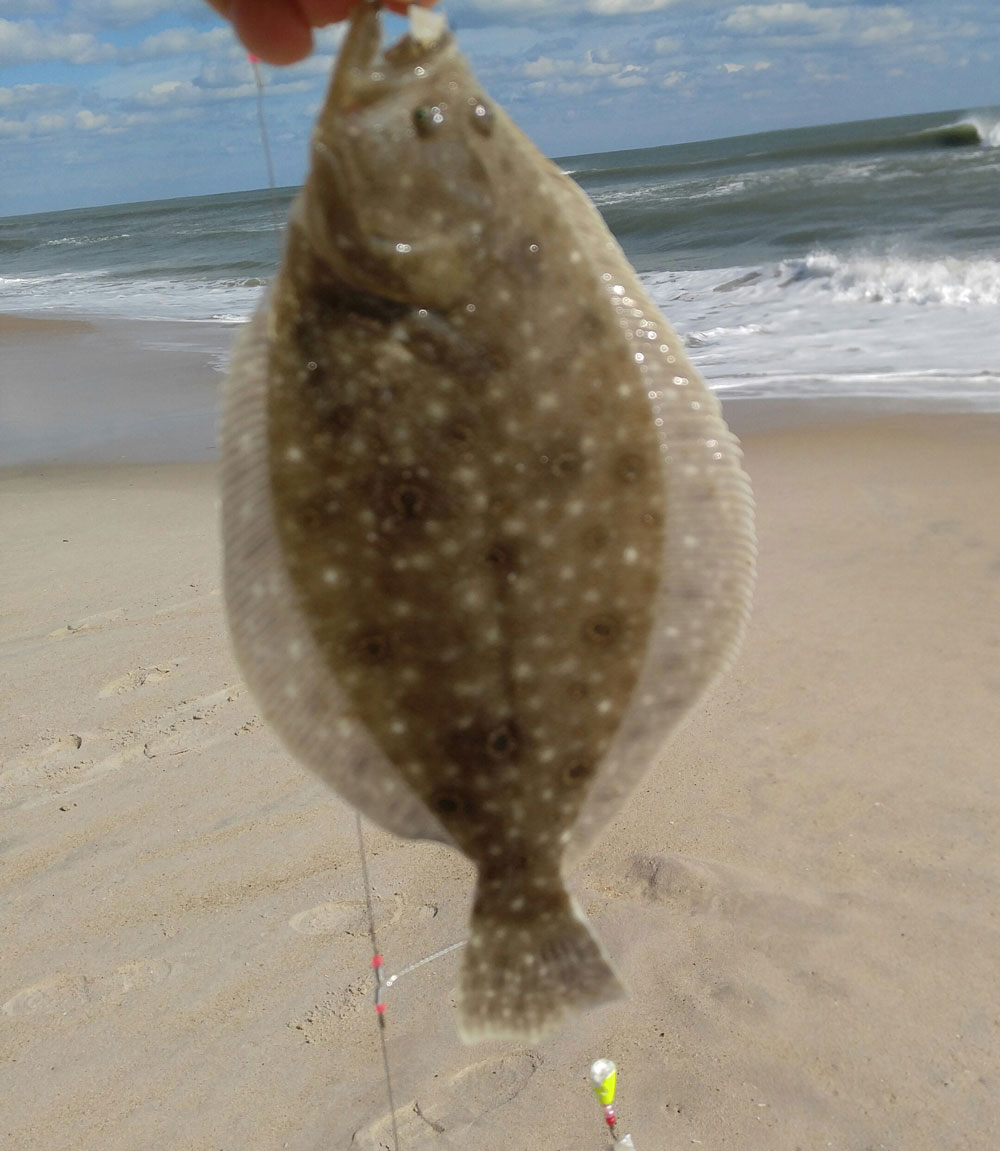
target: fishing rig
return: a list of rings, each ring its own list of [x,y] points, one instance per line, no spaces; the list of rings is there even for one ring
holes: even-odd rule
[[[355,812],[360,866],[372,953],[371,965],[374,975],[374,1006],[394,1143],[393,1151],[402,1151],[399,1138],[386,1032],[387,991],[404,976],[466,945],[464,940],[454,943],[411,963],[389,977],[384,976],[384,957],[379,949],[374,912],[374,904],[361,816]],[[635,1151],[635,1145],[630,1134],[619,1134],[617,1110],[615,1104],[617,1084],[617,1066],[610,1058],[598,1058],[589,1067],[589,1079],[595,1096],[602,1109],[603,1117],[612,1141],[608,1151]]]

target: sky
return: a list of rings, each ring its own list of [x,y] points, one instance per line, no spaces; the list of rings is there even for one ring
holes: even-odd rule
[[[555,156],[675,143],[774,129],[949,109],[968,110],[1000,104],[1000,7],[995,0],[916,0],[910,3],[787,0],[759,4],[720,0],[449,0],[441,6],[485,89],[506,108],[544,151]],[[0,216],[257,188],[267,183],[252,69],[231,31],[202,0],[0,0]],[[264,67],[265,113],[279,187],[300,183],[304,173],[307,137],[323,94],[342,28],[321,31],[314,55],[289,69]],[[406,26],[398,19],[389,26],[396,35]]]

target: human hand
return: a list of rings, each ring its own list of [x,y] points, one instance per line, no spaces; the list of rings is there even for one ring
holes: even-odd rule
[[[237,35],[251,54],[267,62],[278,65],[294,63],[306,57],[313,48],[312,30],[347,18],[360,0],[208,0],[212,7],[232,23]],[[384,7],[405,14],[410,0],[382,0]],[[422,6],[431,6],[436,0],[415,0]]]

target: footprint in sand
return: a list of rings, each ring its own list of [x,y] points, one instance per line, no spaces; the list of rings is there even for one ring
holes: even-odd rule
[[[179,665],[179,661],[170,661],[151,667],[139,667],[115,679],[104,685],[99,692],[99,698],[106,698],[137,690],[147,684],[155,684],[162,681]]]
[[[86,977],[78,975],[64,975],[23,988],[0,1006],[0,1013],[6,1016],[20,1016],[46,1014],[64,1014],[70,1011],[85,1008],[89,1000]]]
[[[117,608],[105,612],[97,613],[74,622],[67,624],[48,633],[48,637],[57,640],[63,640],[82,633],[92,632],[103,628],[121,618],[124,613],[124,608]]]
[[[0,772],[0,804],[19,803],[31,808],[63,797],[99,781],[109,774],[141,761],[206,749],[230,740],[234,733],[231,726],[207,722],[245,693],[244,685],[236,683],[200,697],[181,701],[144,726],[147,734],[122,745],[121,737],[126,734],[115,730],[70,734],[49,742],[43,747],[4,764]],[[181,661],[171,661],[149,668],[139,668],[110,682],[99,693],[105,697],[132,691],[166,677]]]
[[[625,870],[623,891],[647,902],[673,904],[694,913],[708,911],[718,896],[718,880],[709,867],[696,859],[659,854],[638,854],[630,858]]]
[[[218,725],[204,722],[211,720],[225,707],[238,701],[245,692],[245,688],[239,683],[203,696],[182,701],[159,716],[155,733],[145,741],[142,751],[146,759],[182,754],[194,750],[202,750],[226,742],[235,734],[231,728],[220,729]]]
[[[188,720],[200,721],[207,719],[227,704],[235,702],[245,693],[245,687],[241,684],[225,685],[217,691],[194,699],[184,700],[162,717],[177,722]]]
[[[692,915],[721,916],[731,921],[739,919],[783,924],[789,927],[822,924],[829,916],[829,909],[820,895],[813,898],[787,892],[780,882],[768,876],[682,855],[639,854],[631,857],[626,867],[621,892],[648,902],[663,904]]]
[[[50,741],[40,748],[10,760],[0,770],[0,791],[4,801],[11,802],[22,786],[34,787],[42,780],[50,780],[60,774],[64,774],[79,766],[86,754],[81,756],[80,751],[85,742],[84,735],[72,733]],[[85,733],[88,746],[92,737],[90,733]]]
[[[11,1017],[50,1014],[65,1014],[83,1010],[90,1006],[140,991],[163,982],[169,976],[171,968],[166,961],[158,959],[140,959],[122,965],[109,972],[94,977],[77,974],[63,974],[22,989],[0,1006],[0,1014]]]
[[[401,1145],[416,1149],[424,1147],[466,1149],[470,1146],[466,1134],[485,1116],[510,1104],[523,1090],[539,1066],[539,1059],[529,1052],[519,1054],[489,1058],[475,1063],[454,1074],[447,1083],[435,1083],[432,1095],[412,1100],[396,1109],[395,1117]],[[392,1116],[386,1115],[356,1132],[351,1143],[365,1151],[381,1151],[392,1146]]]
[[[37,765],[51,761],[66,758],[79,758],[74,754],[83,746],[84,740],[82,734],[70,733],[47,743],[40,749],[21,758],[10,762],[8,766],[12,768],[19,766]]]
[[[351,936],[367,935],[369,929],[366,908],[362,900],[347,900],[326,902],[298,913],[289,919],[289,926],[297,933],[308,936],[322,936],[344,933]],[[378,923],[384,927],[397,922],[401,916],[404,908],[404,900],[399,894],[376,902]]]

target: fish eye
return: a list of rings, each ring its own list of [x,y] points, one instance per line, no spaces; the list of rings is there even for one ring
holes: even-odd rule
[[[412,121],[418,134],[424,138],[428,137],[444,123],[444,116],[441,106],[420,106],[413,110]]]
[[[495,115],[492,109],[481,98],[473,98],[469,101],[471,108],[471,117],[473,125],[482,135],[487,136],[491,135],[495,124]]]

